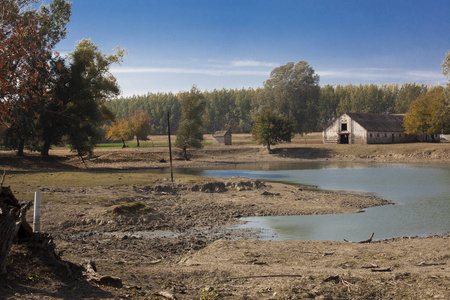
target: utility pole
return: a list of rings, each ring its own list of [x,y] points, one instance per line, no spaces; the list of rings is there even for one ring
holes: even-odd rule
[[[169,150],[170,164],[171,182],[173,182],[173,176],[172,159],[171,141],[170,123],[170,112],[167,113],[168,131],[168,138]]]

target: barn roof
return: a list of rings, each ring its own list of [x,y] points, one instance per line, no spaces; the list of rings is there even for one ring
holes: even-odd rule
[[[228,134],[232,134],[227,130],[225,131],[216,131],[213,135],[213,137],[222,137]]]
[[[349,117],[358,123],[368,131],[393,132],[404,132],[403,119],[405,115],[395,114],[378,114],[356,113],[346,113]]]

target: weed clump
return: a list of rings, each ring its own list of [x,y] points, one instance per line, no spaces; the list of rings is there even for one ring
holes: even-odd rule
[[[154,208],[150,207],[139,202],[130,202],[132,203],[119,204],[112,207],[111,212],[114,215],[123,215],[138,214],[142,214],[154,212],[155,210]]]

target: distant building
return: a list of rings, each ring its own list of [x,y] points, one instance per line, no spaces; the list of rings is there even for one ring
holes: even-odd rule
[[[215,145],[231,145],[232,143],[232,136],[230,131],[228,130],[226,131],[216,131],[212,136],[212,144]]]
[[[404,115],[394,114],[377,114],[355,113],[345,113],[338,118],[329,126],[323,132],[323,143],[351,144],[374,144],[401,143],[423,141],[439,141],[439,135],[407,135],[403,126],[403,121]]]

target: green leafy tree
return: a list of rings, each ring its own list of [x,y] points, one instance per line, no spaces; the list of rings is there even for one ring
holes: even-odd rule
[[[431,135],[440,134],[447,125],[449,120],[443,118],[442,112],[445,107],[445,101],[443,91],[436,92],[425,95],[418,98],[412,102],[404,118],[404,126],[407,134],[426,135]]]
[[[180,125],[177,132],[177,136],[175,146],[182,149],[182,157],[187,158],[187,148],[195,148],[197,149],[202,147],[203,133],[203,116],[205,109],[204,95],[200,92],[196,86],[193,86],[189,92],[183,92],[178,95],[181,106],[181,118]]]
[[[72,150],[77,152],[80,157],[91,154],[95,145],[101,138],[101,132],[100,127],[105,121],[114,119],[114,115],[105,105],[106,101],[116,96],[121,92],[114,76],[110,73],[109,68],[111,64],[119,63],[123,60],[124,50],[117,48],[114,54],[108,55],[101,53],[97,46],[90,40],[83,39],[77,45],[74,52],[70,54],[70,77],[67,94],[68,96],[67,103],[63,109],[63,113],[67,118],[67,132],[68,140]]]
[[[259,144],[266,146],[269,153],[271,153],[271,146],[276,145],[281,142],[290,142],[294,135],[295,129],[295,120],[291,117],[285,117],[269,109],[267,109],[260,115],[255,119],[255,123],[252,130],[252,136],[255,141]]]
[[[297,130],[301,133],[307,133],[317,129],[318,111],[318,106],[320,94],[319,77],[311,66],[305,61],[300,61],[295,64],[291,62],[276,68],[271,72],[269,79],[264,82],[264,106],[280,113],[286,116],[290,116],[294,118],[296,122]]]
[[[68,87],[70,82],[70,69],[66,65],[64,59],[60,58],[53,61],[51,65],[53,77],[51,75],[50,85],[49,83],[50,89],[48,95],[48,101],[44,106],[39,116],[39,123],[38,125],[41,138],[43,143],[39,148],[42,156],[48,156],[51,145],[61,143],[62,139],[67,132],[68,131],[69,121],[65,112],[66,107],[70,100],[69,89]]]

